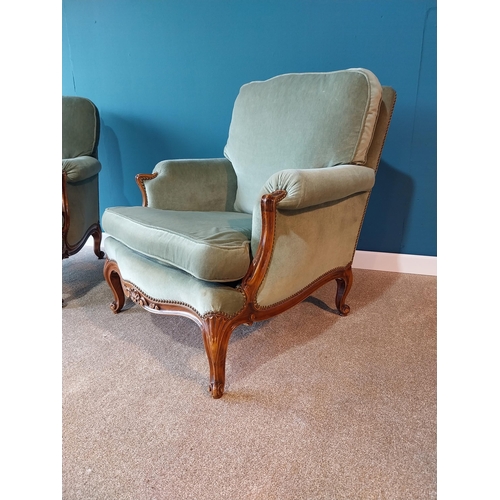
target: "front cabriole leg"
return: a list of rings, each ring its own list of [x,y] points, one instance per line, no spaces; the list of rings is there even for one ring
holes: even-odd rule
[[[336,302],[336,306],[341,316],[345,316],[350,313],[350,308],[345,302],[347,296],[351,288],[353,279],[352,269],[350,266],[344,270],[343,276],[336,278],[337,284]]]
[[[221,314],[215,314],[202,318],[201,326],[205,349],[210,367],[210,380],[209,389],[214,399],[220,398],[224,394],[225,376],[225,368],[228,343],[232,332],[237,325],[227,317]]]
[[[118,267],[116,262],[107,259],[105,263],[103,273],[105,279],[112,291],[115,299],[110,305],[110,307],[114,313],[119,313],[123,307],[125,303],[125,296]]]

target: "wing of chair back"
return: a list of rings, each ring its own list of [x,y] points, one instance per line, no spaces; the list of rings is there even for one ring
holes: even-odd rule
[[[187,316],[200,325],[210,369],[209,389],[215,399],[224,393],[226,351],[232,331],[239,325],[270,318],[297,304],[328,281],[337,280],[335,304],[340,315],[345,316],[350,310],[345,301],[352,283],[351,265],[395,102],[395,91],[389,87],[382,87],[373,73],[362,68],[337,72],[281,75],[263,82],[253,82],[242,87],[235,103],[224,158],[193,160],[168,160],[158,163],[151,174],[138,174],[136,179],[143,196],[143,207],[116,207],[105,210],[103,224],[108,236],[105,241],[107,259],[103,273],[114,295],[111,310],[120,312],[127,297],[151,312]]]
[[[63,96],[62,101],[62,259],[78,253],[91,235],[94,239],[94,251],[98,258],[103,258],[104,254],[100,249],[102,234],[99,219],[99,198],[98,175],[101,169],[101,164],[98,158],[98,147],[100,131],[100,123],[98,110],[92,102],[86,98]]]

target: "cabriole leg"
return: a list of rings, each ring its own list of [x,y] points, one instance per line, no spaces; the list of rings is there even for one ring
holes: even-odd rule
[[[94,241],[94,252],[98,259],[103,259],[105,255],[103,251],[101,251],[102,233],[100,226],[97,230],[92,233],[92,234]]]
[[[227,317],[220,315],[213,315],[203,319],[202,328],[202,332],[206,354],[208,359],[210,370],[210,380],[209,389],[214,399],[220,398],[224,394],[225,378],[225,370],[227,349],[230,336],[235,327]]]
[[[336,278],[337,284],[336,302],[336,306],[341,316],[345,316],[350,313],[350,308],[345,302],[347,296],[349,292],[352,285],[353,278],[351,266],[344,271],[344,276],[340,278]]]
[[[104,266],[103,274],[105,279],[112,291],[115,299],[110,305],[110,307],[114,313],[120,312],[123,307],[125,303],[125,295],[123,289],[120,275],[118,271],[118,267],[116,263],[107,259]]]

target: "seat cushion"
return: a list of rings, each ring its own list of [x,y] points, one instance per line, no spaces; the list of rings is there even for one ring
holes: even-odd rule
[[[377,121],[382,94],[380,83],[373,73],[364,69],[352,69],[327,73],[284,74],[265,81],[247,83],[241,88],[234,105],[227,143],[223,153],[232,163],[237,176],[238,185],[234,210],[250,213],[258,200],[259,192],[270,176],[284,169],[304,169],[328,167],[343,164],[365,164]]]
[[[174,211],[134,206],[136,207],[116,207],[105,209],[102,220],[103,230],[131,249],[157,261],[179,268],[202,280],[218,282],[228,282],[240,280],[247,271],[250,264],[250,244],[252,219],[251,215],[235,212],[208,212]]]

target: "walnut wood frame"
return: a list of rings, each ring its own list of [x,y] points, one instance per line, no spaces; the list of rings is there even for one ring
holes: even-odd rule
[[[276,222],[277,204],[287,195],[285,191],[280,190],[263,196],[261,200],[262,220],[262,231],[257,253],[241,283],[236,287],[245,297],[244,307],[232,316],[217,312],[201,315],[188,304],[160,301],[150,297],[131,283],[122,279],[118,265],[115,261],[107,259],[104,268],[104,276],[114,295],[114,301],[109,305],[114,313],[120,313],[127,297],[150,312],[161,314],[185,316],[196,322],[201,329],[210,370],[209,390],[214,398],[220,398],[224,392],[227,349],[230,337],[235,328],[243,324],[250,325],[254,322],[264,320],[279,314],[301,302],[317,289],[333,279],[337,280],[336,306],[341,316],[347,315],[351,309],[344,303],[352,285],[352,276],[351,263],[344,268],[332,269],[289,298],[271,306],[259,306],[256,298],[260,286],[267,272],[273,251]],[[154,178],[157,174],[138,174],[136,179],[143,196],[143,206],[147,206],[147,196],[143,181]]]
[[[99,223],[98,222],[91,225],[86,231],[81,239],[75,244],[70,244],[67,239],[71,221],[67,191],[67,174],[64,170],[62,173],[62,259],[67,258],[79,252],[83,247],[90,236],[92,236],[94,240],[94,252],[98,259],[103,259],[105,255],[103,251],[100,250],[102,239],[102,231]]]

